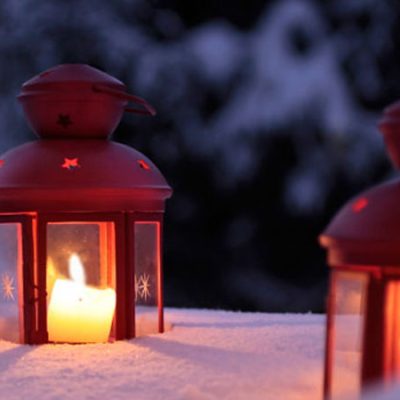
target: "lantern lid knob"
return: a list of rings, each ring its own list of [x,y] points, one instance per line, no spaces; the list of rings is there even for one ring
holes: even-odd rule
[[[85,139],[92,138],[107,138],[115,129],[122,117],[124,111],[148,115],[155,115],[155,109],[143,99],[127,93],[125,85],[117,79],[91,66],[82,64],[64,64],[48,69],[24,83],[18,98],[23,107],[27,121],[35,133],[41,138],[81,138]],[[140,105],[140,108],[125,108],[129,101]]]
[[[379,122],[378,126],[380,130],[383,135],[388,152],[391,159],[394,165],[398,168],[400,168],[400,100],[385,108],[384,111],[383,116]]]

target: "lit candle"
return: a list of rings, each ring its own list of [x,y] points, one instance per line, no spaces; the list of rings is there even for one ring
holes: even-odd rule
[[[69,272],[72,280],[66,279],[57,279],[54,284],[48,308],[48,325],[49,341],[56,342],[83,343],[105,342],[108,341],[115,309],[116,299],[115,291],[112,288],[102,289],[86,286],[85,271],[79,258],[76,254],[72,254],[69,261]]]

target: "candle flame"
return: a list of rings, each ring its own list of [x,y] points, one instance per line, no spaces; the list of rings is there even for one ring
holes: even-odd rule
[[[69,263],[69,274],[73,281],[80,284],[85,285],[86,281],[85,271],[81,261],[79,257],[76,253],[74,253],[70,256]]]

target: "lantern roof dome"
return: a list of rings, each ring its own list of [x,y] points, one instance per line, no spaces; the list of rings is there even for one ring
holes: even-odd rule
[[[22,105],[29,125],[41,140],[22,145],[7,152],[0,158],[0,207],[2,212],[51,211],[123,211],[127,210],[146,211],[163,211],[164,201],[171,195],[172,191],[162,174],[150,160],[139,152],[127,146],[106,140],[121,120],[124,111],[147,115],[155,115],[155,110],[149,103],[137,96],[126,93],[124,84],[117,79],[88,65],[78,64],[64,64],[49,69],[24,83],[18,98]],[[141,108],[125,108],[129,101],[138,104]]]
[[[24,144],[3,154],[0,161],[0,203],[2,211],[33,211],[37,209],[56,210],[91,210],[96,209],[119,210],[140,209],[141,202],[147,202],[146,209],[157,211],[165,199],[170,197],[172,190],[161,173],[151,160],[139,152],[125,145],[110,141],[88,139],[90,140],[40,140]]]
[[[329,258],[332,264],[390,265],[400,264],[400,178],[384,183],[366,191],[351,200],[339,211],[319,238],[321,244],[330,250]]]
[[[400,202],[400,179],[396,179],[377,186],[362,193],[351,200],[346,204],[342,208],[335,216],[321,236],[324,243],[329,238],[339,241],[382,242],[380,241],[400,243],[400,207],[398,206]]]
[[[346,265],[350,264],[363,265],[375,265],[386,266],[400,265],[400,177],[372,188],[359,195],[347,203],[335,216],[324,232],[319,237],[321,245],[329,249],[329,264],[334,265]],[[388,153],[395,167],[400,168],[400,100],[384,110],[384,114],[378,125],[386,145]]]

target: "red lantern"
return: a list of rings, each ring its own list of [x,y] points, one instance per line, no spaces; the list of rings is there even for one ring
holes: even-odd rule
[[[31,344],[51,342],[102,342],[110,340],[128,339],[146,333],[163,331],[162,271],[161,267],[163,214],[166,199],[170,197],[172,190],[156,166],[146,157],[132,148],[107,140],[119,122],[124,111],[154,115],[154,109],[144,100],[126,93],[126,87],[118,80],[92,67],[77,64],[59,66],[48,70],[25,83],[19,96],[29,123],[40,139],[15,148],[1,156],[0,169],[0,275],[2,290],[0,301],[0,335],[4,338]],[[125,108],[129,101],[137,103],[142,108]]]
[[[320,237],[320,242],[328,251],[328,261],[331,268],[331,277],[328,304],[325,364],[325,398],[334,399],[346,391],[355,398],[357,394],[370,384],[382,381],[388,383],[400,378],[400,199],[400,179],[395,179],[371,189],[352,200],[340,210],[328,227]],[[390,156],[396,167],[400,168],[400,103],[396,103],[385,110],[384,116],[379,125],[384,137]]]

